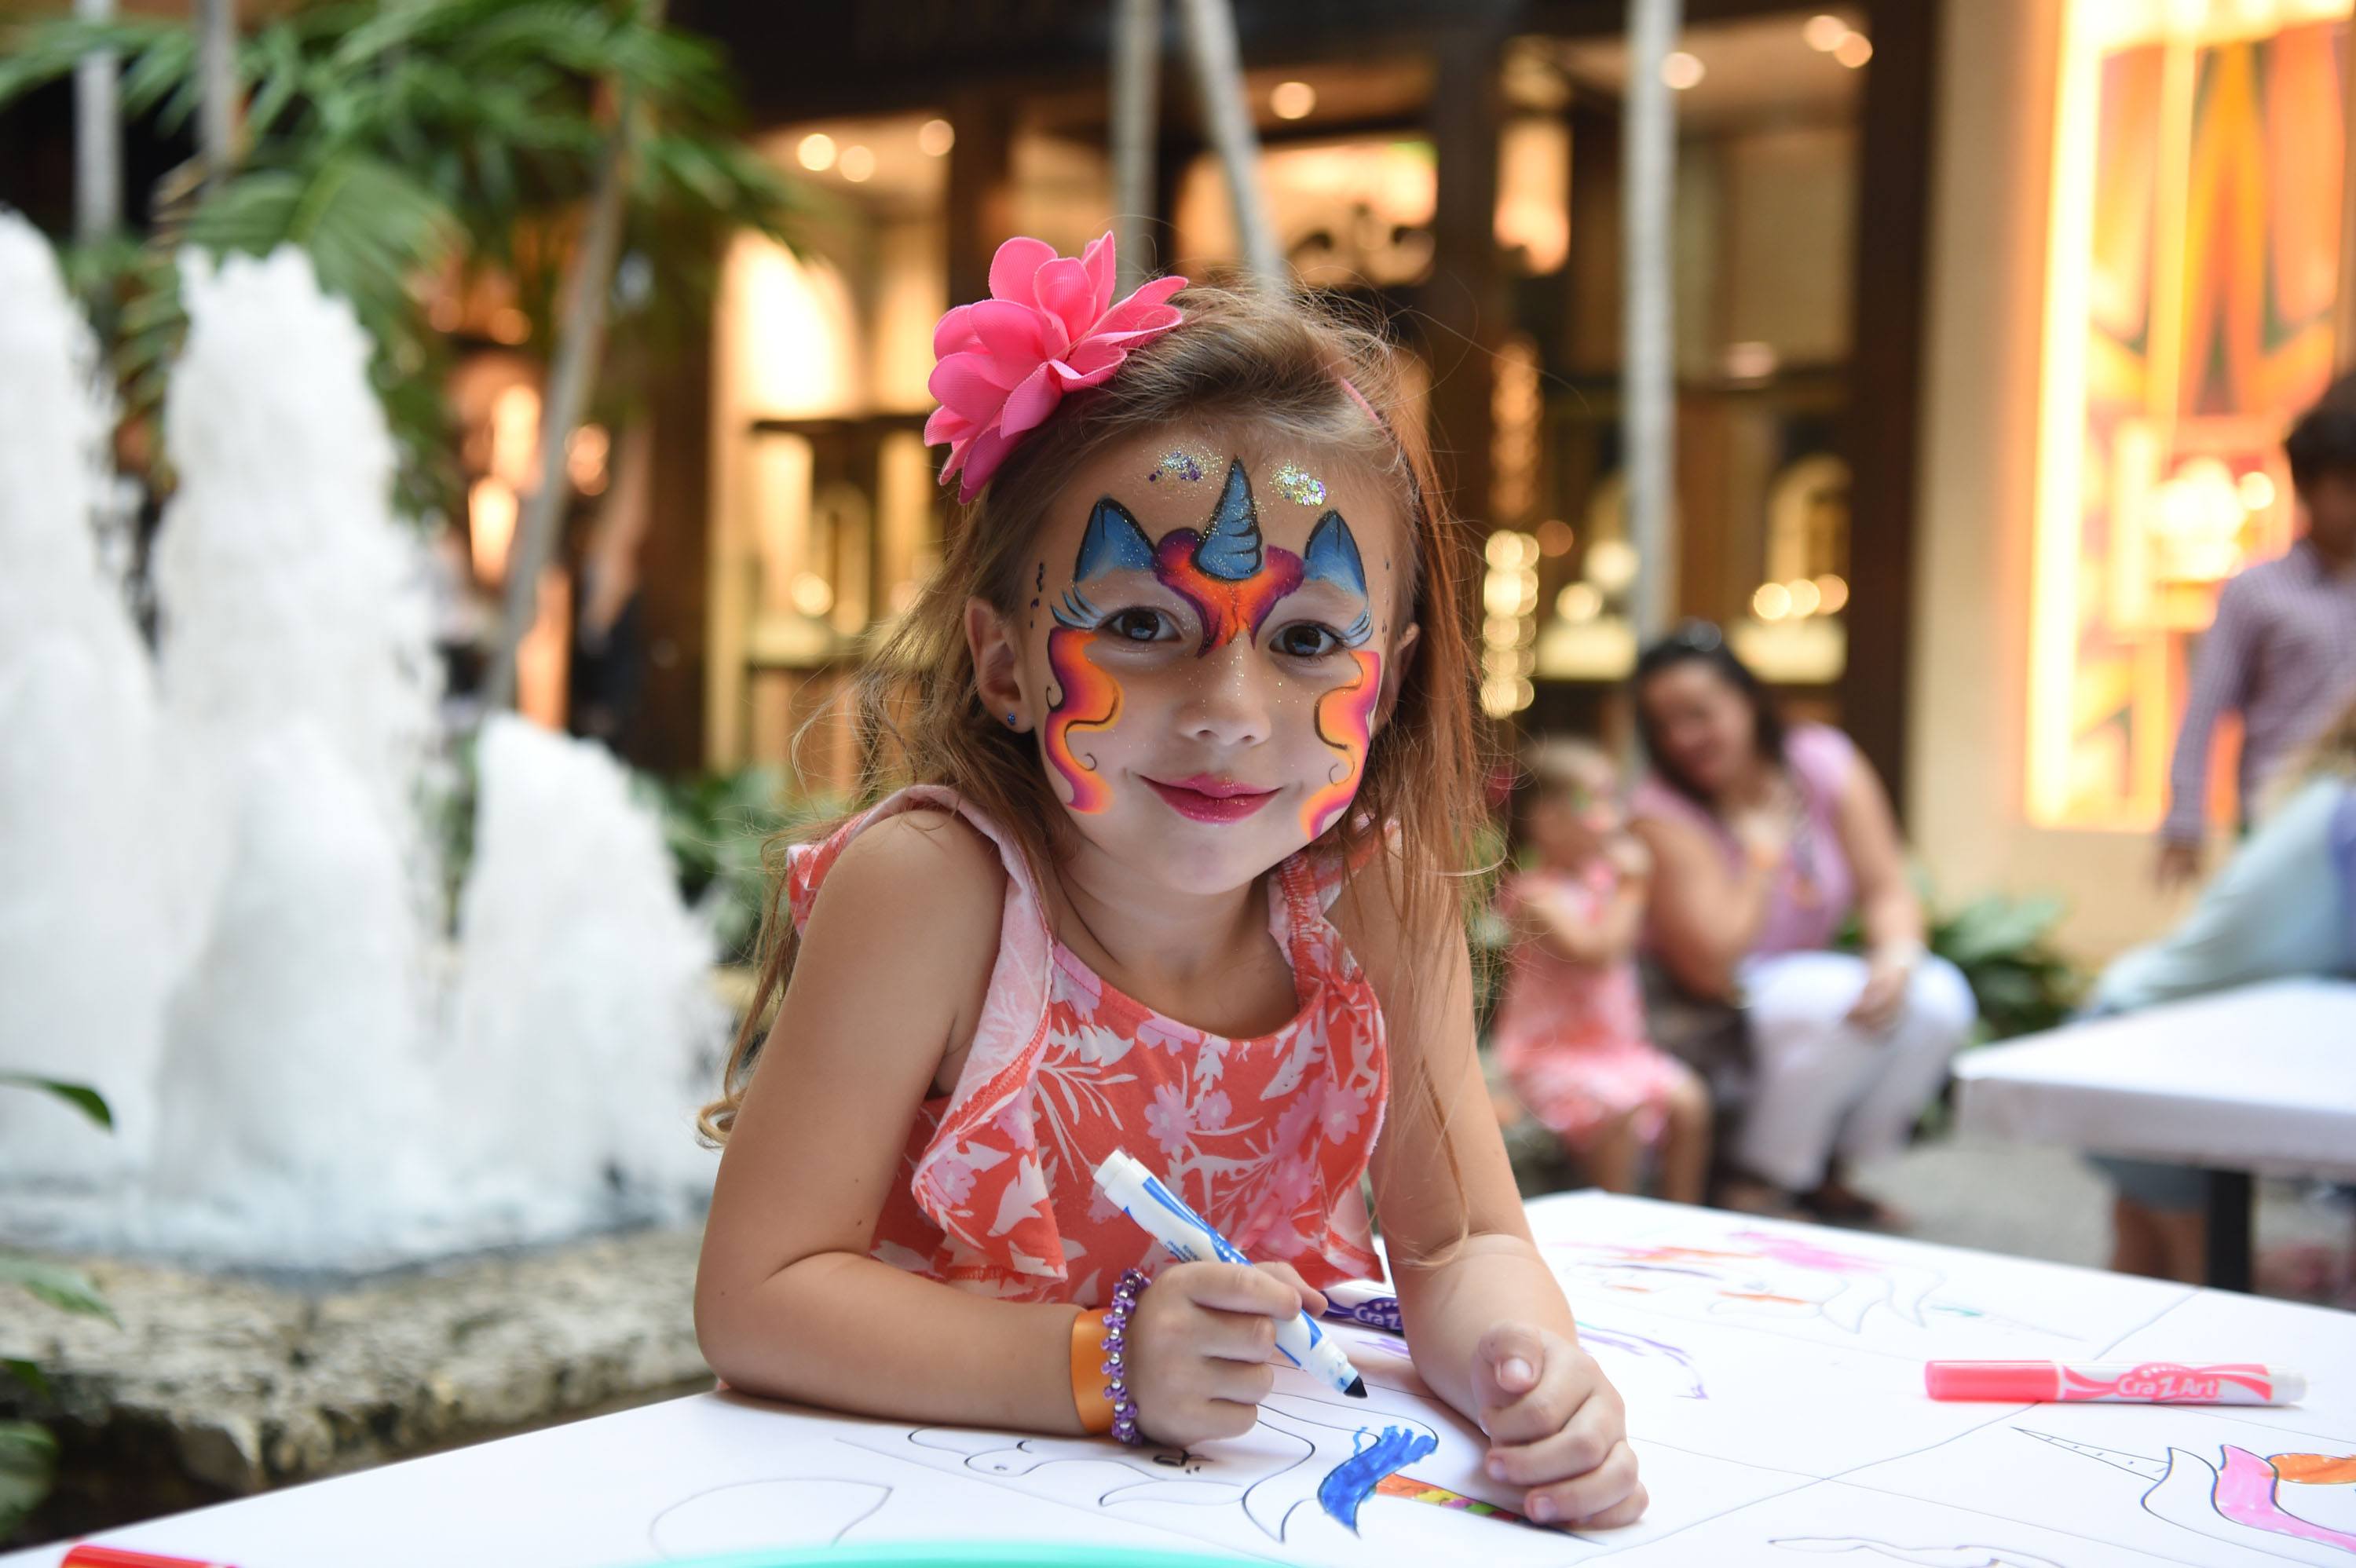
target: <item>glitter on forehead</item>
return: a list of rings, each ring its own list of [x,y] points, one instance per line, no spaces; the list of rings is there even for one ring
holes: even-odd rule
[[[1287,462],[1276,468],[1271,475],[1271,482],[1280,492],[1294,503],[1307,507],[1324,506],[1327,492],[1324,484],[1296,463]]]
[[[1198,449],[1174,448],[1161,455],[1154,469],[1147,476],[1148,482],[1157,482],[1165,474],[1190,482],[1200,481],[1210,468],[1215,465],[1215,459],[1205,452]]]

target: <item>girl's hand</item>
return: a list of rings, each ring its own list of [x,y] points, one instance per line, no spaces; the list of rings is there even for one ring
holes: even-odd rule
[[[1639,1518],[1649,1501],[1625,1435],[1623,1403],[1592,1358],[1578,1346],[1547,1330],[1511,1323],[1494,1326],[1475,1347],[1474,1385],[1481,1402],[1480,1423],[1492,1441],[1485,1469],[1493,1478],[1527,1488],[1522,1511],[1536,1522],[1601,1529],[1627,1524]]]
[[[1269,1365],[1278,1323],[1304,1310],[1321,1314],[1326,1300],[1287,1264],[1200,1262],[1176,1264],[1161,1272],[1139,1299],[1127,1333],[1128,1381],[1141,1431],[1159,1443],[1185,1448],[1208,1439],[1241,1436],[1257,1424],[1258,1404],[1273,1387],[1274,1369]]]
[[[1606,859],[1619,874],[1624,883],[1640,883],[1651,878],[1654,864],[1652,853],[1643,841],[1631,833],[1622,832],[1607,840],[1604,850]]]

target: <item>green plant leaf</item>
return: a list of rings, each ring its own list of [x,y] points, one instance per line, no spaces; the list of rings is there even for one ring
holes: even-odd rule
[[[58,1450],[56,1440],[47,1429],[31,1422],[0,1422],[0,1540],[5,1540],[48,1493],[53,1486]]]
[[[14,1285],[53,1307],[70,1313],[103,1317],[119,1325],[119,1318],[89,1279],[77,1270],[11,1251],[0,1251],[0,1285]]]
[[[0,1083],[33,1089],[51,1094],[71,1104],[100,1127],[111,1131],[113,1125],[111,1110],[105,1100],[96,1090],[85,1085],[15,1072],[0,1072]]]
[[[0,1358],[0,1367],[37,1397],[45,1401],[54,1400],[51,1388],[46,1376],[37,1363],[27,1360],[10,1358]]]

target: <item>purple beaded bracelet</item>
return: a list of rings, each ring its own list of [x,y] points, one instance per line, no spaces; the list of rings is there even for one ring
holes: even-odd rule
[[[1147,1441],[1138,1427],[1138,1408],[1127,1387],[1124,1346],[1126,1329],[1139,1298],[1151,1280],[1142,1271],[1131,1267],[1120,1276],[1105,1316],[1107,1357],[1099,1370],[1111,1380],[1103,1392],[1114,1409],[1112,1435],[1126,1445],[1141,1445]]]

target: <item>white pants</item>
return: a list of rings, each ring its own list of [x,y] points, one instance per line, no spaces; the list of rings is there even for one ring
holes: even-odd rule
[[[1751,959],[1740,967],[1753,1072],[1751,1099],[1736,1140],[1735,1158],[1752,1174],[1791,1191],[1807,1191],[1822,1182],[1833,1154],[1858,1160],[1897,1151],[1946,1076],[1949,1057],[1965,1042],[1976,1018],[1976,1001],[1959,969],[1933,955],[1917,961],[1901,1011],[1886,1029],[1870,1032],[1845,1021],[1868,976],[1864,959],[1846,953],[1805,952]]]

